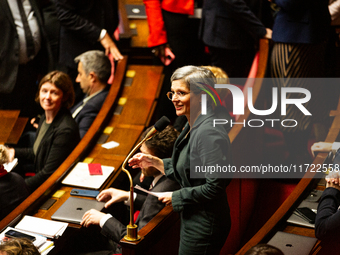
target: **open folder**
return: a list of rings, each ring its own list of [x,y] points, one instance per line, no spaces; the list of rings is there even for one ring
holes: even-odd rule
[[[79,162],[66,177],[62,182],[62,184],[80,187],[96,189],[99,189],[107,179],[114,170],[114,167],[110,166],[101,166],[102,171],[102,175],[91,175],[89,171],[89,164],[81,162]]]

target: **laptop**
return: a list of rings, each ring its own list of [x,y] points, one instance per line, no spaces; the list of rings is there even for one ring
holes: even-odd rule
[[[278,231],[272,238],[268,243],[269,244],[280,249],[285,255],[309,255],[310,253],[317,241],[317,238],[303,236],[284,232],[280,231]]]
[[[80,223],[85,212],[91,209],[95,209],[99,211],[101,211],[104,207],[105,203],[94,200],[87,199],[75,197],[69,197],[63,204],[51,217],[52,220],[56,220],[61,221],[73,223],[80,224]]]

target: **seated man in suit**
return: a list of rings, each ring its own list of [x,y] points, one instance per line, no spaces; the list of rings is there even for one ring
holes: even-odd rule
[[[318,254],[337,254],[340,248],[340,245],[338,241],[340,237],[339,226],[340,228],[340,212],[339,208],[340,204],[340,156],[339,149],[333,161],[332,169],[326,177],[326,188],[323,192],[318,204],[316,220],[315,221],[315,236],[320,240],[322,240],[321,246],[322,248]],[[321,144],[322,146],[326,144]]]
[[[76,57],[74,62],[78,63],[78,75],[76,79],[85,95],[84,99],[70,109],[73,117],[78,124],[81,138],[84,136],[99,112],[106,97],[109,91],[109,87],[107,82],[111,74],[111,64],[107,56],[105,56],[104,52],[97,50],[91,50],[93,51],[88,51]]]
[[[126,226],[114,217],[109,214],[106,214],[93,209],[91,209],[84,214],[81,224],[83,226],[88,227],[92,225],[99,225],[101,228],[101,233],[109,239],[112,245],[108,245],[104,248],[110,247],[111,251],[102,251],[101,253],[90,251],[90,245],[84,238],[80,238],[82,245],[73,245],[72,250],[76,246],[80,247],[83,246],[88,254],[112,254],[112,252],[121,253],[120,248],[117,244],[126,234]],[[161,132],[157,133],[150,139],[143,143],[140,149],[144,153],[148,153],[152,155],[164,158],[171,157],[174,143],[178,136],[178,132],[173,127],[169,126]],[[134,194],[134,206],[135,210],[141,210],[136,221],[139,230],[149,222],[158,212],[162,210],[165,204],[158,200],[158,198],[152,195]],[[178,184],[164,176],[156,168],[146,168],[141,170],[145,177],[146,176],[151,176],[155,177],[150,186],[150,190],[157,192],[173,191],[180,188]],[[109,207],[115,203],[123,201],[125,204],[129,205],[129,191],[125,191],[113,188],[105,189],[96,197],[100,201],[106,201],[105,208]],[[149,127],[143,134],[145,136],[150,129]],[[78,247],[76,251],[67,250],[70,252],[79,252]],[[94,242],[92,237],[90,240]]]

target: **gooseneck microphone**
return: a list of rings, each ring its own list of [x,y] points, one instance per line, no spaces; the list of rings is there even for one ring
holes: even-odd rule
[[[145,142],[143,141],[147,140],[152,137],[155,133],[163,131],[170,123],[170,120],[165,116],[162,117],[156,122],[154,126],[146,135],[142,142]]]
[[[122,171],[124,171],[128,176],[130,183],[130,223],[127,227],[127,235],[123,237],[125,240],[130,241],[136,241],[140,239],[140,236],[137,235],[137,231],[138,227],[134,222],[133,215],[134,215],[133,198],[133,181],[131,176],[129,172],[125,167],[127,163],[130,158],[140,147],[145,141],[149,139],[155,134],[162,131],[169,125],[170,121],[166,116],[164,116],[156,122],[154,126],[147,134],[141,142],[136,145],[133,149],[128,155],[124,161],[122,167]]]

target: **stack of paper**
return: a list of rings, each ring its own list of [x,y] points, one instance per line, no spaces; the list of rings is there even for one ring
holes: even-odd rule
[[[35,237],[36,239],[33,243],[38,249],[41,254],[44,255],[48,254],[54,247],[54,245],[53,241],[47,241],[46,237],[36,234],[26,231],[24,231],[12,228],[13,227],[7,227],[0,235],[0,244],[1,242],[1,241],[5,241],[9,238],[5,237],[5,233],[10,230],[14,230],[30,235]]]
[[[15,227],[17,230],[21,230],[40,235],[50,238],[57,238],[62,235],[68,225],[68,223],[54,221],[35,217],[29,216],[26,215]]]

